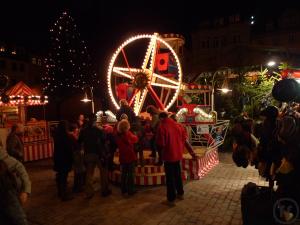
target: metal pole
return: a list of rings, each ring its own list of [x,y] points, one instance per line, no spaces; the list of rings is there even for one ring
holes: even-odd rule
[[[214,111],[214,91],[215,87],[214,89],[215,83],[215,77],[218,72],[218,69],[213,75],[212,81],[212,85],[211,100],[211,111]]]
[[[91,97],[92,113],[94,114],[95,113],[94,104],[93,91],[93,87],[90,87]]]

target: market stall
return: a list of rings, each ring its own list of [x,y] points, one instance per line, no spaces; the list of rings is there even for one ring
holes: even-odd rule
[[[24,161],[31,161],[35,160],[48,158],[52,156],[53,148],[53,142],[49,130],[48,122],[43,119],[39,120],[31,117],[28,121],[27,115],[27,111],[28,107],[34,107],[43,106],[49,102],[47,96],[41,96],[38,92],[31,89],[24,82],[19,82],[14,86],[9,89],[3,94],[1,95],[0,104],[0,135],[2,144],[4,148],[6,148],[5,144],[7,135],[10,131],[11,126],[14,124],[20,124],[24,127],[24,131],[22,137],[24,145]],[[44,113],[41,117],[44,118]]]

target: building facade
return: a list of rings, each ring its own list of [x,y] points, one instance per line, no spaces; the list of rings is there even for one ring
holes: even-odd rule
[[[250,66],[265,65],[267,61],[272,60],[279,62],[287,62],[293,65],[300,65],[300,33],[300,12],[295,9],[287,9],[281,14],[275,17],[264,17],[260,15],[244,15],[243,17],[238,14],[226,17],[203,21],[199,26],[192,34],[192,50],[190,53],[191,62],[187,65],[189,74],[196,75],[208,71],[215,71],[222,67],[228,67],[232,68]]]
[[[42,61],[41,57],[34,56],[30,54],[23,48],[21,48],[4,44],[0,44],[0,75],[6,75],[9,79],[9,86],[13,85],[20,81],[22,81],[28,85],[28,86],[38,88],[41,83],[41,78],[43,74],[44,70]]]

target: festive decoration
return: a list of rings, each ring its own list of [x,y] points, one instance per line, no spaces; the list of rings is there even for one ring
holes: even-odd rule
[[[51,42],[51,48],[49,53],[49,57],[45,60],[47,70],[45,75],[42,79],[44,86],[44,91],[52,95],[64,96],[77,89],[82,89],[87,86],[92,86],[100,82],[97,80],[96,73],[92,72],[91,68],[90,57],[87,51],[87,48],[85,44],[82,40],[72,17],[65,11],[54,24],[50,30]]]
[[[124,80],[128,80],[128,82],[133,82],[133,85],[136,89],[132,92],[134,93],[129,102],[133,103],[134,111],[138,115],[141,111],[148,93],[148,92],[159,108],[163,110],[168,110],[175,102],[178,96],[182,79],[182,74],[179,60],[175,52],[170,45],[156,34],[150,35],[147,34],[134,36],[123,43],[116,51],[113,55],[110,62],[107,77],[107,81],[109,94],[114,105],[117,109],[119,108],[117,96],[113,91],[119,83],[124,83]],[[130,67],[130,63],[127,59],[125,51],[127,46],[139,40],[147,40],[149,41],[142,65],[140,68],[136,68]],[[169,51],[169,55],[173,57],[176,67],[176,72],[177,76],[170,78],[163,74],[159,74],[155,71],[156,65],[156,58],[160,50],[160,46],[163,46],[165,50]],[[119,55],[124,58],[126,64],[125,68],[115,64],[121,60],[118,59]],[[166,89],[168,93],[164,94]]]
[[[0,106],[3,105],[11,106],[32,105],[43,105],[48,103],[48,96],[41,96],[39,95],[31,89],[24,83],[21,81],[7,91],[3,94],[1,96]]]

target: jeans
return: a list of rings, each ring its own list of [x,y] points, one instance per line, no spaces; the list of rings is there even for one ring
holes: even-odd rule
[[[1,207],[0,214],[0,225],[28,225],[25,212],[24,211],[18,198],[18,196],[17,192],[11,190],[7,192],[6,200],[6,204],[2,207],[2,202],[0,204],[0,209]],[[0,201],[4,200],[2,198]]]
[[[164,162],[164,165],[166,177],[167,193],[167,197],[168,201],[174,201],[176,197],[176,195],[182,195],[184,194],[182,178],[181,174],[181,170],[180,161],[175,161],[177,162]]]
[[[106,165],[102,165],[102,164],[97,154],[88,154],[86,158],[86,190],[85,190],[87,195],[89,196],[94,194],[94,190],[93,186],[94,180],[94,172],[96,167],[98,167],[100,171],[100,172],[101,192],[104,194],[108,192],[109,192],[109,186],[108,169],[107,162]]]
[[[134,173],[135,167],[134,162],[131,163],[121,164],[121,189],[122,193],[126,193],[130,194],[134,193],[135,189],[134,178]]]

